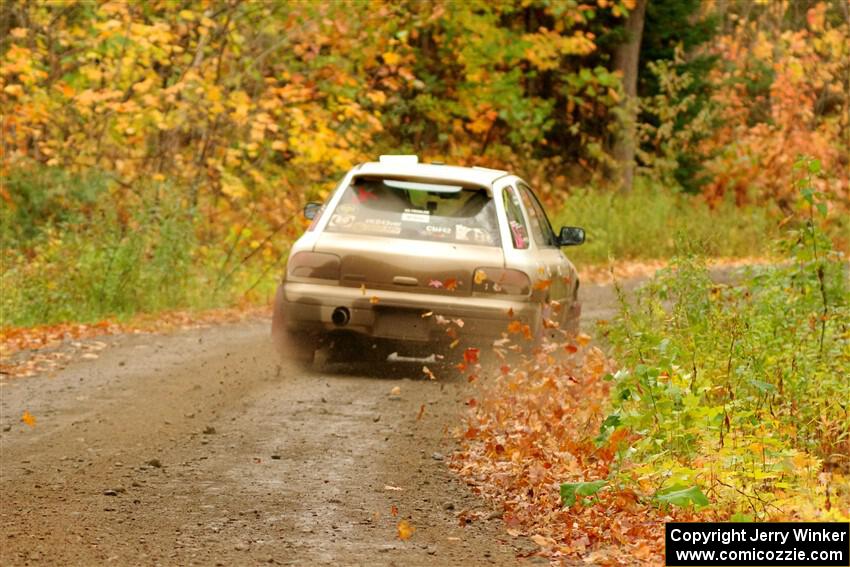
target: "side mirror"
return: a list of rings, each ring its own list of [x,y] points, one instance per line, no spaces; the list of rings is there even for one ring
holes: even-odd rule
[[[309,220],[313,220],[321,209],[323,204],[315,202],[309,202],[304,206],[303,213],[304,217]]]
[[[585,232],[583,228],[566,226],[561,228],[559,236],[559,246],[571,246],[583,244],[585,240]]]

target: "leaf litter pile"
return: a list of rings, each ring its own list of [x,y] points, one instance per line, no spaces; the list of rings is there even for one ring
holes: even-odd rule
[[[478,381],[480,397],[467,403],[470,408],[465,425],[457,433],[461,447],[452,459],[452,467],[476,492],[504,507],[503,519],[511,536],[528,536],[541,548],[538,553],[554,560],[579,560],[592,564],[663,563],[664,521],[695,519],[695,514],[687,509],[666,510],[641,501],[633,491],[608,480],[616,464],[616,448],[622,439],[612,438],[600,447],[595,443],[606,409],[610,384],[604,379],[614,365],[599,348],[590,345],[587,335],[580,335],[566,344],[546,343],[542,349],[512,365],[504,365],[492,376]]]

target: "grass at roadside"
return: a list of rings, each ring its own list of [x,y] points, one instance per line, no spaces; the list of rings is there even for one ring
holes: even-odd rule
[[[271,296],[288,251],[289,234],[258,224],[229,222],[227,202],[219,202],[221,225],[207,226],[198,219],[209,218],[209,210],[202,214],[167,183],[152,183],[130,189],[114,185],[107,177],[94,173],[74,175],[48,168],[16,172],[8,178],[8,190],[15,199],[0,206],[0,251],[1,327],[21,327],[68,322],[97,322],[106,319],[124,321],[138,314],[180,309],[206,309],[267,301]]]
[[[640,260],[669,258],[675,254],[677,237],[684,235],[709,255],[715,257],[760,257],[768,252],[767,244],[780,233],[777,226],[781,216],[776,208],[751,206],[738,207],[732,202],[724,201],[713,209],[701,198],[664,188],[638,185],[631,193],[625,194],[589,188],[579,189],[567,196],[563,209],[552,219],[555,226],[570,225],[582,226],[587,231],[587,242],[581,246],[564,250],[576,264],[600,264],[610,260]]]

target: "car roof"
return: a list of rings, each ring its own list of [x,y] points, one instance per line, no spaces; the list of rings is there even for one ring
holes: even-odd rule
[[[400,176],[414,178],[423,178],[433,180],[471,184],[487,187],[491,187],[494,181],[509,174],[505,171],[480,167],[467,167],[437,164],[417,163],[408,163],[369,162],[361,164],[354,168],[354,174],[359,175],[392,176]]]

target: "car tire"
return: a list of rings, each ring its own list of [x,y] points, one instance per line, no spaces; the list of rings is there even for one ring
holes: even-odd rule
[[[285,311],[283,305],[283,289],[281,285],[276,293],[272,322],[272,338],[275,348],[282,359],[293,361],[302,366],[309,367],[314,361],[317,342],[316,338],[310,334],[293,332],[287,328]]]
[[[283,331],[274,338],[278,352],[282,359],[293,361],[303,367],[309,367],[314,361],[316,349],[315,344],[311,337],[306,337],[287,331]]]

